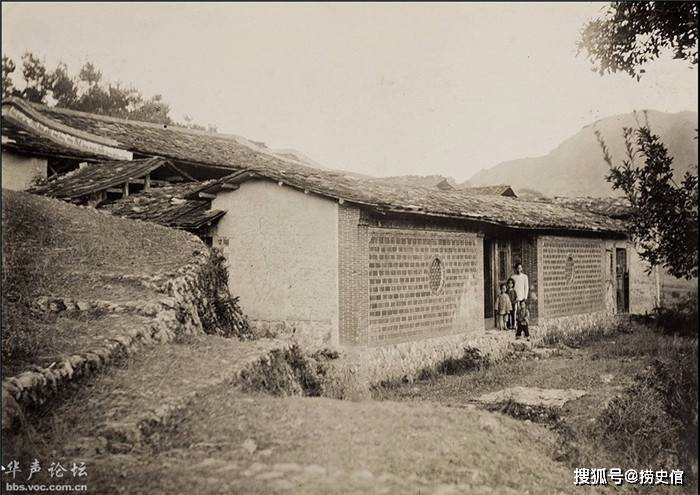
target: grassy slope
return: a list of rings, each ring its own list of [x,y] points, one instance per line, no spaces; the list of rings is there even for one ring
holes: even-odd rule
[[[29,309],[33,301],[42,296],[57,296],[85,300],[103,300],[114,301],[143,300],[155,295],[137,283],[115,279],[114,275],[152,275],[170,273],[189,262],[194,251],[204,248],[200,241],[189,234],[147,223],[117,218],[90,208],[80,208],[60,201],[18,192],[2,190],[2,237],[3,243],[2,298],[3,376],[19,371],[32,364],[46,365],[53,360],[82,348],[114,327],[139,324],[135,316],[102,318],[81,316],[80,320],[33,313]]]

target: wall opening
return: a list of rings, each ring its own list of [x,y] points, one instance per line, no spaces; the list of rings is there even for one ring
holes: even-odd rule
[[[627,261],[627,252],[625,248],[616,248],[616,270],[617,304],[617,313],[629,313],[629,271]]]

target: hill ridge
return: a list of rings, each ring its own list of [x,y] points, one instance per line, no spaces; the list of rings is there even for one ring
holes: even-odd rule
[[[635,117],[642,119],[642,114],[647,113],[652,131],[660,136],[674,157],[674,167],[677,174],[681,175],[691,170],[697,173],[697,146],[696,133],[698,118],[697,112],[688,110],[672,113],[648,109],[624,114],[619,114],[599,119],[582,127],[578,132],[565,139],[545,155],[518,158],[500,163],[492,167],[480,170],[468,180],[475,186],[508,183],[517,191],[521,189],[532,189],[549,196],[613,196],[618,195],[605,180],[608,167],[603,158],[602,152],[595,136],[595,131],[599,130],[609,147],[614,160],[619,160],[624,156],[623,127],[635,126]]]

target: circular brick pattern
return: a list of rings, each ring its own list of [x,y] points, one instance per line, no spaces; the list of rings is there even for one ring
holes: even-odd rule
[[[442,261],[439,257],[435,256],[432,260],[430,265],[429,272],[429,286],[432,293],[436,294],[440,293],[444,285],[444,266]]]
[[[565,273],[566,281],[569,285],[573,282],[574,278],[574,273],[575,265],[573,256],[570,253],[567,257],[565,264]]]

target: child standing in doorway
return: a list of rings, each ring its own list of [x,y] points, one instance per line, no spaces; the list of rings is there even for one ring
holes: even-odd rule
[[[523,332],[528,342],[530,340],[529,329],[529,311],[525,300],[519,302],[519,306],[517,312],[517,322],[516,339],[520,339]]]
[[[500,330],[507,330],[506,324],[506,320],[507,316],[512,310],[512,305],[510,297],[507,292],[507,288],[505,284],[500,285],[500,293],[497,300],[497,328]]]
[[[507,282],[507,293],[510,299],[512,308],[509,312],[507,316],[507,329],[516,329],[516,313],[518,305],[517,300],[518,302],[517,293],[515,290],[515,283],[513,279],[509,278]]]

